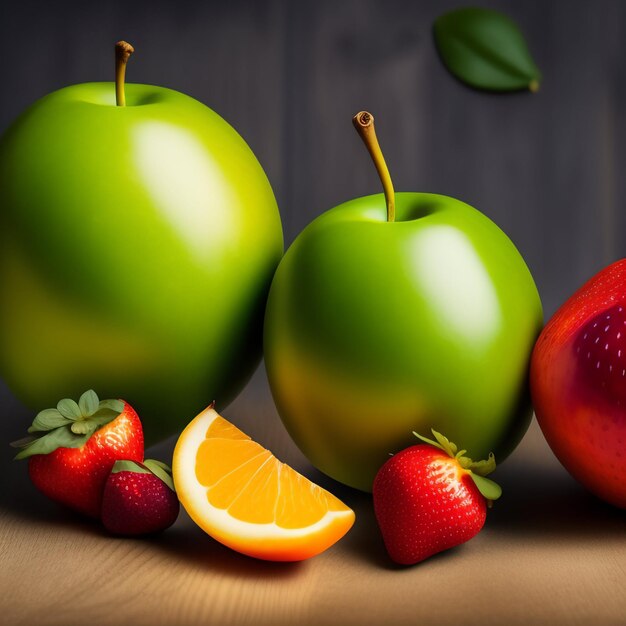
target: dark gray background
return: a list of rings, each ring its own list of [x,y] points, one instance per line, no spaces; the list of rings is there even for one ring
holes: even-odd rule
[[[128,81],[160,84],[188,93],[213,108],[236,127],[257,154],[275,190],[283,218],[287,243],[315,216],[348,198],[380,191],[375,173],[349,119],[363,107],[375,113],[379,135],[397,189],[440,192],[463,199],[493,218],[519,247],[537,281],[547,316],[586,278],[625,253],[626,139],[626,1],[488,1],[480,5],[502,9],[520,24],[544,79],[539,94],[494,95],[471,90],[456,81],[442,66],[432,42],[431,25],[436,16],[460,3],[434,0],[362,0],[185,2],[164,0],[81,2],[2,2],[0,10],[0,131],[28,105],[50,91],[77,82],[113,79],[113,42],[125,37],[138,49],[128,66]],[[2,400],[12,402],[3,389]]]

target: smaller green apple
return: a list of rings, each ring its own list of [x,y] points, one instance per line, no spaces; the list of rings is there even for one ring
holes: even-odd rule
[[[364,139],[383,182],[387,206],[381,194],[351,200],[321,215],[298,236],[280,263],[272,283],[265,316],[264,351],[269,382],[281,418],[297,445],[317,468],[341,482],[369,492],[376,472],[389,456],[415,443],[412,432],[429,432],[433,428],[463,446],[472,458],[486,458],[492,451],[500,462],[517,446],[527,428],[532,414],[526,385],[531,350],[542,324],[541,302],[531,274],[512,242],[489,218],[461,201],[445,196],[421,193],[395,193],[375,135],[372,116],[362,111],[354,123]]]

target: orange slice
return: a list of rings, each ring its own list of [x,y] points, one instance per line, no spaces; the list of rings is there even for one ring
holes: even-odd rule
[[[175,447],[172,468],[178,497],[191,518],[208,534],[225,545],[241,553],[258,558],[277,561],[297,561],[319,554],[344,536],[354,523],[355,513],[334,496],[274,457],[271,453],[218,414],[211,406],[198,415],[182,432]]]

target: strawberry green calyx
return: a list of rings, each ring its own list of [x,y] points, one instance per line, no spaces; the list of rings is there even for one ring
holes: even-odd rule
[[[490,453],[487,459],[475,462],[470,458],[465,456],[466,450],[458,450],[457,446],[447,438],[433,429],[430,429],[435,439],[434,441],[415,432],[412,432],[418,439],[443,451],[458,462],[461,467],[467,471],[481,493],[489,503],[498,499],[502,494],[502,490],[498,484],[485,477],[496,469],[496,462],[493,453]]]
[[[84,445],[95,431],[114,420],[124,409],[125,404],[123,400],[113,399],[100,401],[96,393],[91,389],[82,394],[78,402],[68,398],[60,400],[55,408],[45,409],[37,414],[32,424],[28,429],[29,436],[10,444],[16,448],[21,448],[14,460],[24,459],[37,454],[48,454],[59,448],[78,448]]]
[[[131,472],[138,473],[153,474],[169,487],[172,491],[176,491],[173,481],[171,467],[160,461],[152,459],[147,459],[140,463],[135,461],[125,460],[119,460],[115,462],[111,471],[112,474],[123,472]]]

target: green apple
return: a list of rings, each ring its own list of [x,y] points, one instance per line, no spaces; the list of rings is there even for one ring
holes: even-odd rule
[[[359,198],[342,204],[318,217],[300,234],[282,259],[271,286],[265,318],[264,351],[269,382],[280,416],[294,441],[317,468],[346,485],[369,491],[375,474],[389,455],[417,442],[412,431],[427,435],[432,427],[465,448],[471,458],[484,458],[493,451],[498,462],[504,459],[522,439],[531,418],[527,381],[530,352],[542,325],[542,307],[536,287],[524,260],[508,237],[488,218],[467,204],[446,196],[423,193],[395,193],[374,136],[367,140],[384,183],[388,204],[382,194]],[[358,123],[373,133],[372,117],[362,113]]]
[[[263,311],[270,282],[283,250],[282,228],[274,194],[260,164],[239,134],[215,112],[188,96],[163,87],[123,83],[125,63],[130,50],[118,44],[117,82],[78,84],[52,93],[32,105],[10,128],[0,142],[0,373],[18,398],[37,410],[62,397],[75,397],[83,388],[93,388],[105,397],[122,397],[134,405],[142,418],[149,441],[174,433],[213,399],[223,407],[245,383],[261,357]]]

